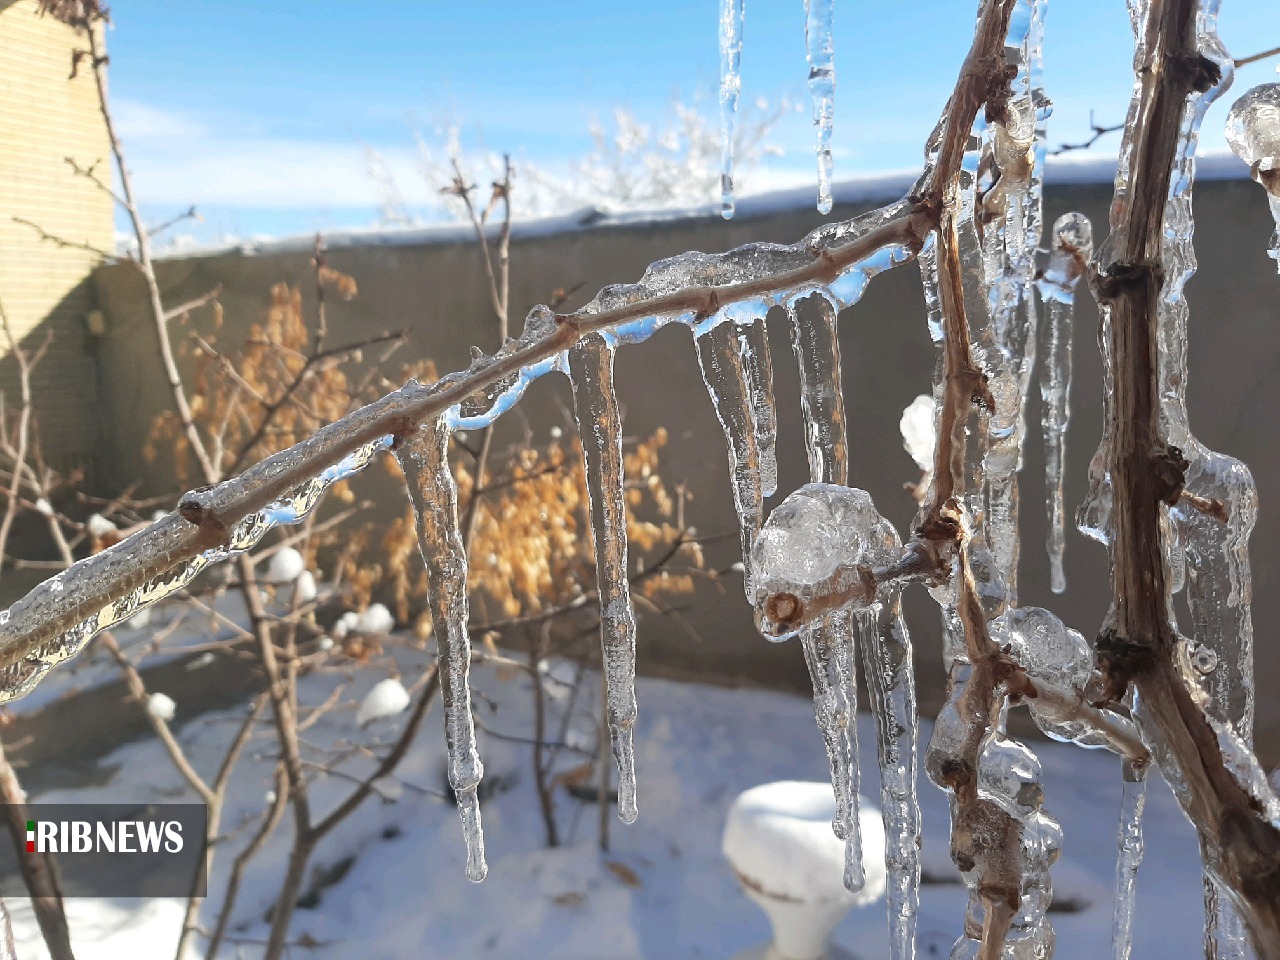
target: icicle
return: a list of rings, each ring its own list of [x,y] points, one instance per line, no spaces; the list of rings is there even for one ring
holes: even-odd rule
[[[831,142],[833,125],[835,84],[832,29],[833,13],[833,0],[805,0],[807,57],[810,69],[808,82],[813,101],[813,120],[816,136],[816,149],[818,169],[818,191],[817,210],[823,214],[830,213],[833,205],[831,192],[832,164]]]
[[[865,884],[858,813],[859,770],[856,719],[856,682],[853,653],[854,636],[851,614],[838,613],[810,624],[801,631],[800,638],[813,686],[815,715],[827,752],[836,804],[833,832],[846,843],[845,887],[855,893]]]
[[[818,297],[810,320],[802,321],[798,314],[798,305],[789,303],[786,309],[791,328],[793,348],[799,370],[801,402],[811,482],[846,484],[848,479],[848,447],[845,426],[839,345],[836,325],[837,313],[833,304],[824,297]]]
[[[776,415],[773,385],[773,374],[765,316],[760,316],[750,325],[738,325],[739,342],[751,400],[761,479],[762,494],[767,497],[776,493],[778,474],[776,454]]]
[[[637,814],[633,742],[633,730],[637,712],[634,684],[636,653],[636,630],[628,583],[628,551],[622,465],[622,425],[613,382],[614,348],[598,334],[585,338],[569,352],[569,373],[573,385],[575,412],[581,436],[593,534],[601,615],[600,627],[610,735],[619,773],[618,793],[619,815],[624,822],[635,821]]]
[[[1087,269],[1088,260],[1092,253],[1092,225],[1082,213],[1068,213],[1058,219],[1053,226],[1053,245],[1048,264],[1037,285],[1043,303],[1047,305],[1047,315],[1041,329],[1043,353],[1040,375],[1046,480],[1046,506],[1048,521],[1047,547],[1051,570],[1051,591],[1062,594],[1066,587],[1063,559],[1065,544],[1064,472],[1066,437],[1070,413],[1069,399],[1072,367],[1072,330],[1075,288]]]
[[[1118,854],[1116,872],[1116,891],[1113,917],[1112,960],[1129,960],[1131,952],[1137,873],[1143,858],[1142,818],[1146,799],[1146,777],[1144,768],[1136,768],[1126,760],[1123,766],[1122,800],[1118,832]]]
[[[745,572],[743,582],[749,599],[753,596],[751,546],[762,524],[763,494],[759,453],[751,391],[739,341],[736,323],[713,316],[707,329],[695,329],[695,340],[701,372],[726,438],[734,500],[739,520]]]
[[[427,569],[431,613],[438,650],[440,689],[449,759],[448,776],[460,812],[467,849],[467,878],[478,883],[487,875],[478,789],[484,770],[477,751],[468,680],[471,652],[468,630],[467,558],[459,531],[456,487],[448,462],[449,429],[441,417],[422,424],[396,452],[415,513],[420,550]]]
[[[910,960],[914,959],[919,895],[920,863],[920,814],[916,790],[916,748],[918,723],[910,636],[900,610],[900,589],[889,586],[872,610],[858,615],[859,637],[871,710],[876,721],[878,762],[881,782],[881,803],[886,842],[885,858],[888,880],[887,899],[890,939],[890,960]],[[896,534],[886,522],[882,527],[888,540],[897,546]]]
[[[1277,269],[1280,270],[1280,83],[1271,83],[1257,86],[1248,91],[1234,103],[1228,116],[1226,129],[1227,139],[1233,151],[1250,167],[1251,175],[1267,190],[1269,205],[1277,226],[1269,248],[1269,255],[1277,261]]]
[[[720,88],[721,134],[721,214],[726,219],[731,219],[735,211],[734,184],[734,158],[737,112],[741,85],[740,66],[743,36],[744,0],[721,0],[720,20],[719,24],[721,73]]]

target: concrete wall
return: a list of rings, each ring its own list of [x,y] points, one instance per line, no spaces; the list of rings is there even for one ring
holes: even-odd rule
[[[1269,641],[1270,625],[1280,621],[1280,551],[1269,534],[1268,513],[1280,500],[1280,428],[1270,413],[1280,405],[1280,337],[1275,330],[1280,283],[1263,249],[1271,228],[1263,195],[1248,181],[1209,181],[1197,186],[1198,242],[1203,268],[1189,290],[1194,309],[1189,397],[1194,426],[1205,444],[1250,462],[1260,485],[1263,519],[1254,543],[1259,675],[1280,670],[1280,652]],[[909,265],[874,280],[861,304],[841,316],[840,335],[854,484],[868,489],[883,512],[905,531],[916,507],[902,485],[919,477],[897,433],[900,412],[917,394],[928,391],[935,354],[926,332],[917,270]],[[356,277],[362,290],[356,301],[330,306],[330,343],[355,340],[385,328],[412,328],[411,353],[435,358],[441,373],[466,366],[471,343],[491,345],[494,337],[477,250],[468,242],[340,245],[335,239],[329,262]],[[636,279],[649,262],[687,249],[720,250],[753,240],[793,242],[819,221],[810,209],[792,209],[726,222],[717,217],[589,228],[514,242],[512,302],[519,315],[558,288],[585,284],[570,306],[577,306],[603,284]],[[666,424],[672,437],[664,456],[666,476],[685,479],[694,496],[691,519],[704,534],[735,529],[722,436],[704,390],[687,330],[667,328],[647,344],[621,351],[616,375],[628,433],[639,435]],[[768,645],[754,632],[747,607],[733,583],[724,595],[707,589],[684,615],[701,639],[668,622],[645,619],[640,637],[642,669],[659,673],[688,673],[802,689],[808,682],[796,645]],[[153,473],[138,456],[152,416],[166,404],[164,388],[142,318],[141,288],[130,271],[114,267],[98,273],[100,300],[113,326],[102,350],[112,467],[117,483]],[[1047,589],[1041,446],[1033,432],[1021,481],[1025,536],[1020,576],[1022,603],[1049,606],[1088,635],[1100,625],[1107,603],[1107,560],[1101,547],[1068,531],[1067,594],[1054,598]],[[299,249],[248,256],[235,252],[163,263],[162,281],[174,303],[221,285],[227,320],[225,343],[262,313],[269,284],[283,279],[307,284],[309,254]],[[1086,293],[1077,319],[1067,495],[1072,510],[1084,495],[1086,466],[1101,433],[1101,383],[1095,308]],[[784,324],[771,320],[779,420],[780,489],[784,495],[807,479],[794,368]],[[919,591],[908,591],[923,697],[936,701],[942,687],[936,609]],[[1069,210],[1083,209],[1103,235],[1111,187],[1096,184],[1064,187],[1049,191],[1047,222]],[[562,422],[568,384],[557,379],[536,383],[521,408],[536,432]],[[1280,700],[1259,700],[1259,735],[1270,756],[1280,733]],[[386,512],[400,512],[404,496],[374,471]],[[709,551],[712,563],[730,563],[734,537]],[[1032,396],[1027,421],[1038,425],[1039,398]]]
[[[32,350],[53,334],[48,353],[32,377],[45,454],[64,464],[81,462],[97,439],[95,367],[85,335],[85,317],[94,304],[90,273],[102,258],[89,249],[110,251],[114,248],[113,201],[103,190],[73,172],[63,158],[72,157],[82,168],[94,167],[107,184],[111,180],[109,147],[92,72],[86,63],[70,78],[72,51],[85,45],[70,27],[50,16],[38,16],[36,0],[0,0],[0,298],[16,337]],[[0,361],[0,387],[11,400],[18,397],[16,363]],[[44,231],[78,246],[59,245],[44,238],[31,226],[14,221],[15,216],[36,224]],[[0,358],[8,354],[8,343],[0,336]]]

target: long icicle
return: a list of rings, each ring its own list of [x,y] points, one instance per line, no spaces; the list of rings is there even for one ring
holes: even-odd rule
[[[702,375],[724,433],[728,450],[731,483],[740,526],[744,568],[744,583],[747,596],[752,599],[751,549],[762,522],[763,494],[759,463],[760,459],[749,385],[734,321],[717,316],[710,319],[708,328],[695,330],[695,342]]]
[[[826,297],[818,297],[812,320],[802,321],[798,314],[799,304],[788,304],[786,309],[791,329],[793,348],[799,370],[801,403],[811,482],[848,483],[848,443],[846,437],[839,348],[836,329],[837,310]]]
[[[854,626],[847,614],[841,613],[816,623],[801,636],[814,687],[815,715],[827,745],[837,806],[836,834],[846,842],[845,884],[851,889],[860,889],[865,881],[859,815],[859,744],[856,718],[857,706],[856,658],[853,654]],[[797,304],[789,303],[786,308],[800,377],[802,410],[811,481],[844,485],[848,484],[848,461],[835,307],[824,295],[816,298],[813,323],[800,320]],[[844,729],[826,730],[823,725],[829,721],[824,699],[830,695],[821,685],[824,680],[814,668],[821,663],[818,651],[831,651],[830,660],[843,693]],[[886,835],[890,833],[889,810],[885,809]]]
[[[836,804],[833,831],[846,844],[845,885],[851,891],[859,891],[866,881],[862,860],[860,823],[858,817],[858,792],[860,775],[857,752],[856,721],[856,682],[854,676],[853,652],[854,638],[852,614],[846,611],[839,611],[801,630],[800,639],[812,682],[815,717],[823,738],[828,758]]]
[[[600,610],[603,677],[606,688],[608,722],[613,752],[619,771],[618,794],[619,817],[625,822],[633,822],[637,815],[633,738],[637,709],[634,685],[636,654],[636,629],[628,582],[628,545],[624,499],[621,418],[613,382],[614,347],[602,337],[596,334],[585,338],[569,352],[569,373],[573,388],[575,412],[580,430],[594,542]]]
[[[721,0],[719,24],[720,58],[721,164],[721,214],[727,220],[733,217],[735,210],[735,188],[734,175],[736,124],[741,83],[740,66],[743,41],[744,0]]]
[[[881,803],[886,842],[885,855],[888,888],[886,897],[890,939],[890,960],[914,960],[919,899],[921,822],[916,786],[916,753],[918,718],[910,637],[901,612],[900,589],[891,586],[871,610],[859,615],[860,640],[869,699],[877,729],[877,750],[881,781]]]
[[[773,372],[767,332],[766,317],[762,315],[751,324],[738,326],[739,344],[742,354],[752,406],[754,426],[756,437],[763,496],[771,496],[777,491],[778,471],[776,453],[776,414],[773,383]]]
[[[813,99],[813,122],[815,130],[818,177],[817,210],[824,214],[830,213],[833,205],[832,194],[832,157],[831,146],[834,112],[835,79],[833,41],[833,0],[805,0],[806,20],[806,46],[809,69],[808,85]]]
[[[1051,571],[1051,590],[1055,593],[1065,592],[1066,584],[1063,564],[1065,544],[1064,469],[1067,430],[1070,416],[1069,398],[1072,372],[1072,332],[1075,290],[1092,254],[1092,233],[1090,221],[1082,213],[1068,213],[1058,219],[1053,226],[1053,245],[1048,264],[1036,287],[1047,310],[1040,330],[1043,358],[1040,371],[1041,414],[1045,455],[1046,508],[1048,521],[1047,546]]]
[[[419,547],[427,570],[431,611],[438,650],[440,685],[449,760],[448,775],[460,812],[467,849],[467,878],[478,883],[487,874],[478,790],[484,770],[477,750],[468,679],[471,651],[468,629],[467,560],[458,526],[457,489],[448,463],[449,430],[441,417],[423,423],[395,453],[406,478],[408,492],[416,516]]]
[[[1122,800],[1118,832],[1118,854],[1116,870],[1116,893],[1113,914],[1112,960],[1129,960],[1131,952],[1137,873],[1143,857],[1142,817],[1146,799],[1146,771],[1142,768],[1135,768],[1127,759],[1124,763]]]

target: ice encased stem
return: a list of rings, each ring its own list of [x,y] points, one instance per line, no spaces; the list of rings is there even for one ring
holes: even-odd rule
[[[813,102],[813,122],[815,130],[818,179],[817,210],[824,214],[830,213],[833,205],[831,189],[832,173],[831,141],[833,128],[835,83],[833,40],[833,12],[834,0],[805,0],[806,20],[806,47],[809,70],[808,84]]]
[[[735,212],[734,175],[736,125],[741,84],[740,69],[744,19],[744,0],[721,0],[719,23],[720,63],[721,169],[721,214],[726,219],[731,219]]]
[[[628,543],[625,509],[621,419],[613,381],[614,348],[601,336],[592,335],[582,339],[569,353],[568,365],[582,445],[595,554],[600,610],[600,627],[608,725],[619,773],[618,792],[619,815],[624,822],[635,821],[637,811],[633,732],[638,709],[635,694],[636,629],[628,582]]]
[[[415,514],[419,546],[427,571],[430,606],[438,652],[440,689],[449,759],[448,776],[461,815],[467,850],[467,877],[473,881],[483,880],[488,870],[485,861],[478,788],[484,771],[477,749],[468,678],[472,651],[468,631],[467,558],[459,529],[456,485],[448,464],[449,431],[442,417],[422,423],[396,451]]]

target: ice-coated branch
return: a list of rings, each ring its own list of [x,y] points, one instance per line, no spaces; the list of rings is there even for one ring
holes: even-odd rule
[[[189,582],[207,564],[254,545],[272,524],[298,518],[294,495],[326,472],[356,469],[391,438],[405,435],[420,421],[444,413],[480,391],[521,377],[522,372],[556,358],[586,333],[613,329],[642,340],[645,332],[675,317],[712,316],[722,305],[791,291],[820,290],[838,281],[847,270],[891,250],[891,263],[915,256],[939,220],[946,187],[955,176],[973,119],[1005,77],[1002,48],[1013,0],[985,0],[975,38],[946,111],[928,171],[910,198],[854,219],[825,225],[793,246],[751,245],[717,256],[691,255],[654,265],[639,285],[606,288],[595,300],[575,313],[555,316],[555,323],[427,387],[414,382],[316,432],[312,437],[253,466],[239,476],[185,495],[178,511],[38,586],[0,614],[0,684],[10,697],[26,691],[51,664],[74,654],[93,634]],[[318,493],[312,486],[302,500],[309,504]]]
[[[1142,730],[1189,818],[1198,826],[1208,871],[1233,892],[1260,956],[1280,956],[1280,827],[1264,814],[1269,790],[1250,776],[1257,763],[1233,731],[1206,715],[1206,694],[1188,684],[1177,665],[1181,640],[1170,618],[1169,582],[1162,528],[1165,504],[1177,502],[1188,463],[1168,441],[1162,421],[1159,343],[1166,205],[1176,164],[1185,149],[1183,120],[1190,98],[1216,85],[1222,68],[1200,48],[1196,22],[1217,10],[1202,11],[1196,0],[1165,0],[1135,6],[1137,82],[1112,212],[1111,235],[1093,259],[1091,282],[1103,314],[1111,392],[1099,463],[1109,472],[1111,507],[1103,525],[1112,542],[1113,602],[1097,641],[1097,657],[1115,700],[1133,683],[1140,697]]]

